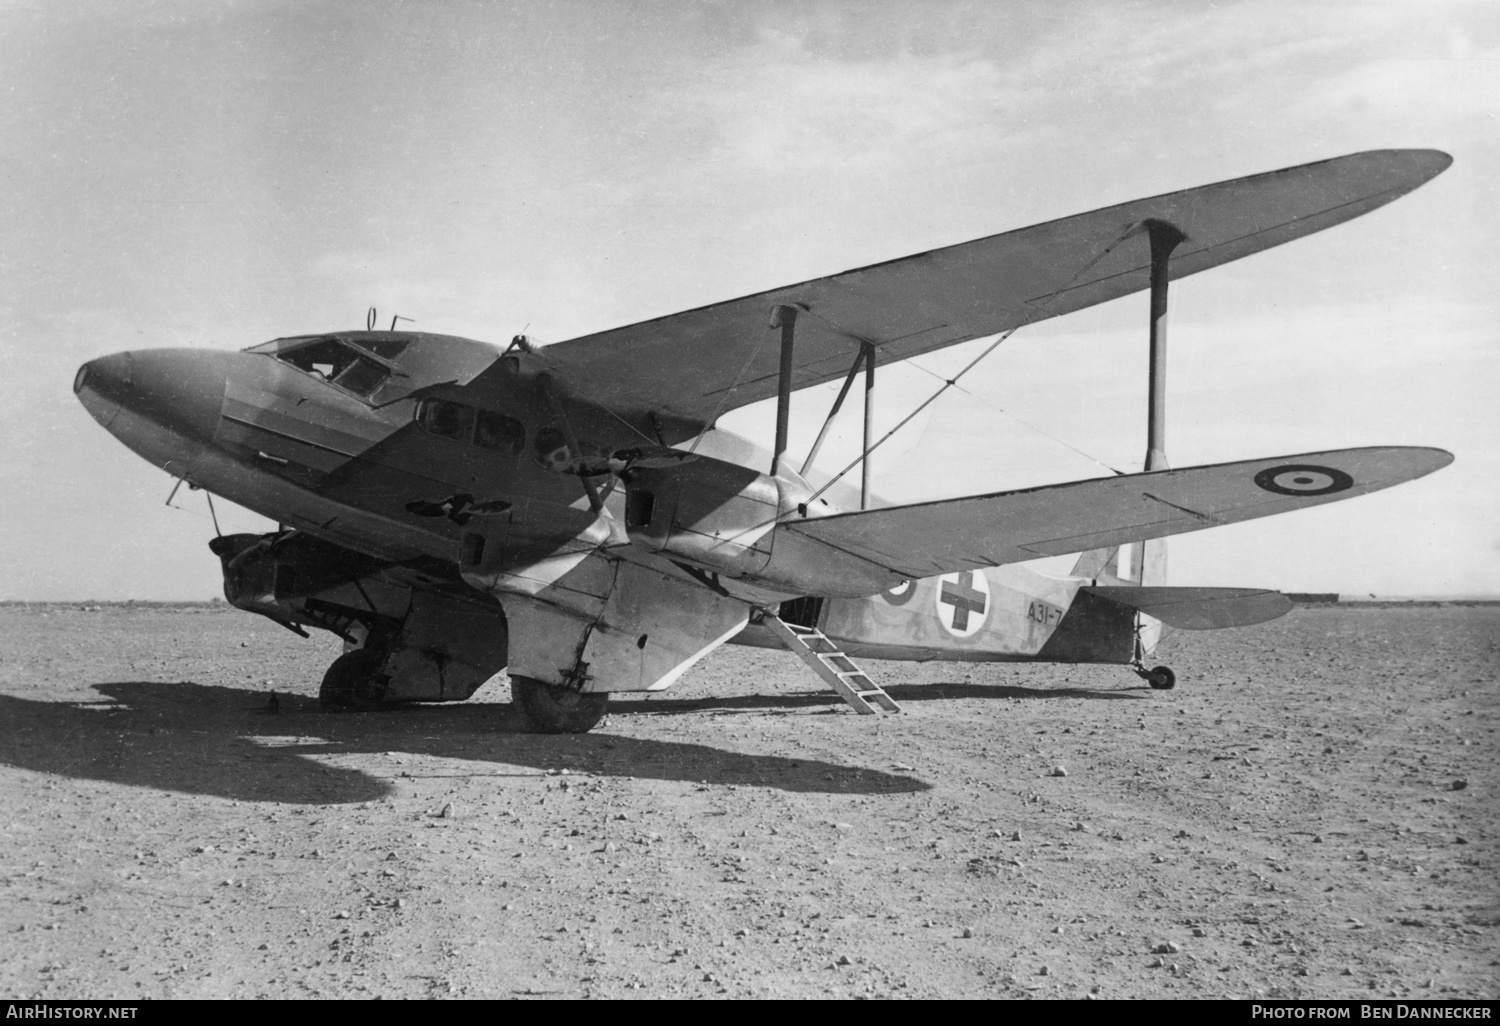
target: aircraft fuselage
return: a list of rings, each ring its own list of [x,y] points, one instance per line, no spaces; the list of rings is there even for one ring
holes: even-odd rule
[[[727,432],[711,430],[700,438],[690,479],[665,460],[612,476],[607,462],[644,445],[681,443],[688,428],[620,415],[549,380],[531,353],[506,354],[471,340],[411,333],[356,332],[282,340],[237,353],[191,349],[138,351],[105,357],[83,366],[74,387],[89,412],[133,451],[176,478],[242,505],[305,535],[382,564],[447,574],[450,589],[469,586],[497,600],[513,619],[520,603],[561,590],[573,616],[592,616],[606,592],[573,582],[588,554],[602,550],[668,591],[708,588],[720,605],[746,610],[719,614],[740,644],[775,644],[762,627],[743,625],[752,610],[822,593],[815,622],[851,654],[896,659],[1132,661],[1140,623],[1132,610],[1077,595],[1084,579],[1055,579],[1013,566],[908,582],[828,572],[827,557],[807,558],[797,537],[774,532],[775,522],[812,490],[787,469],[774,478],[761,472],[769,453]],[[230,597],[281,622],[360,631],[351,622],[318,620],[302,605],[257,585]],[[857,491],[836,484],[800,515],[821,515],[858,507]],[[481,396],[463,386],[499,358],[515,361],[515,374],[492,376]],[[381,615],[411,617],[409,601]],[[643,672],[641,687],[666,686]],[[319,601],[330,610],[340,603],[326,593]],[[374,601],[349,595],[351,608]]]

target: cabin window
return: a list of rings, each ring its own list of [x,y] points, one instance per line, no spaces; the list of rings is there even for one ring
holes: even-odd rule
[[[480,447],[504,453],[508,455],[519,455],[524,446],[525,436],[525,427],[521,422],[513,418],[491,411],[479,410],[474,437],[474,444]]]
[[[416,413],[416,421],[423,430],[429,433],[509,455],[517,455],[523,450],[526,434],[525,426],[518,420],[496,412],[476,409],[460,403],[441,399],[426,399],[419,404]]]
[[[369,395],[390,376],[389,368],[335,339],[324,339],[277,353],[277,359],[339,386],[362,397]]]
[[[422,429],[429,433],[463,442],[469,442],[472,436],[476,411],[472,408],[458,403],[437,399],[427,399],[418,406],[417,420]]]
[[[537,432],[534,443],[536,458],[547,469],[557,469],[572,459],[572,454],[565,435],[558,428],[548,426],[541,429]]]

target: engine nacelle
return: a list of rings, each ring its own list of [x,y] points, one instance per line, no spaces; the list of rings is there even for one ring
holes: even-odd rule
[[[788,594],[815,594],[827,588],[830,573],[842,576],[848,595],[876,594],[890,585],[889,574],[867,560],[841,556],[824,545],[797,534],[776,530],[777,524],[843,512],[823,499],[809,501],[815,490],[797,473],[784,468],[774,477],[728,462],[704,458],[675,468],[631,469],[626,475],[626,529],[633,544],[762,589]]]
[[[350,643],[382,653],[383,697],[389,700],[448,701],[464,699],[507,664],[509,627],[500,605],[458,589],[414,588],[379,571],[379,561],[305,535],[243,534],[218,537],[209,545],[223,563],[226,598],[238,608],[255,612],[302,634],[304,626],[334,632]]]
[[[306,535],[293,533],[257,535],[239,534],[216,537],[208,546],[220,559],[224,573],[224,595],[231,605],[285,624],[301,621],[301,602],[308,597],[345,585],[371,572],[379,565],[379,561]]]
[[[626,528],[632,544],[735,578],[753,576],[770,562],[773,531],[782,508],[782,490],[778,479],[735,464],[709,459],[700,459],[680,467],[656,469],[631,469],[626,476]]]

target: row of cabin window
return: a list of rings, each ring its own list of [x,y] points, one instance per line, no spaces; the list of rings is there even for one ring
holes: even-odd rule
[[[415,415],[418,425],[428,433],[514,456],[521,453],[525,445],[526,429],[521,422],[506,415],[486,410],[481,410],[448,400],[426,399],[419,404]]]

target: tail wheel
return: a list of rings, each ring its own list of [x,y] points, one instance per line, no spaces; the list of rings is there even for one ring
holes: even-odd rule
[[[551,734],[587,732],[599,723],[607,709],[608,693],[583,693],[566,688],[552,686],[531,678],[512,676],[511,683],[513,700],[534,732]]]
[[[1176,681],[1174,672],[1166,666],[1157,666],[1144,675],[1151,688],[1157,690],[1170,690],[1175,687]]]
[[[330,665],[321,684],[319,698],[321,708],[326,711],[369,711],[383,706],[389,680],[380,672],[385,653],[368,649],[359,649],[343,654]]]

